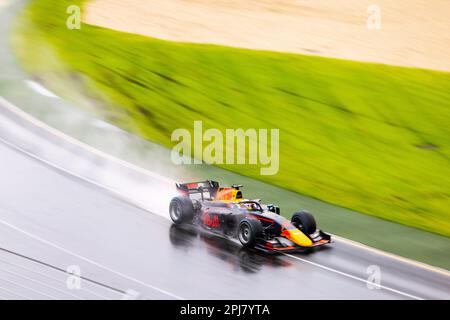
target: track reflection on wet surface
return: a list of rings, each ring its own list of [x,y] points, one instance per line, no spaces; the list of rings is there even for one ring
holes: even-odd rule
[[[275,268],[281,268],[292,267],[293,264],[280,258],[279,254],[266,254],[242,247],[240,244],[236,243],[230,239],[202,230],[195,226],[187,225],[177,225],[173,224],[170,228],[169,236],[170,240],[174,247],[180,249],[198,246],[198,241],[203,242],[206,246],[206,252],[211,255],[232,266],[246,273],[256,273],[261,270],[263,266],[267,266]]]
[[[337,242],[318,250],[291,255],[278,254],[269,255],[244,249],[238,241],[228,239],[192,226],[175,226],[165,217],[143,210],[103,189],[55,169],[11,147],[0,144],[2,185],[0,183],[0,230],[7,249],[42,261],[64,269],[71,265],[78,265],[86,277],[125,291],[132,289],[151,299],[304,299],[407,299],[411,297],[393,290],[371,290],[365,284],[367,266],[378,265],[382,272],[382,285],[421,297],[440,299],[448,296],[448,278],[444,275],[433,272],[360,248],[341,242]],[[6,289],[25,296],[30,293],[23,288],[19,290],[7,281],[2,283]],[[11,256],[5,257],[4,261],[16,263]]]

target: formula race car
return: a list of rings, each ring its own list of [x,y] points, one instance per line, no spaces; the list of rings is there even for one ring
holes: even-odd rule
[[[184,223],[198,225],[210,231],[230,237],[237,238],[244,247],[257,249],[266,252],[293,252],[326,244],[331,242],[331,236],[316,228],[315,218],[309,212],[300,211],[293,214],[290,221],[280,215],[280,210],[278,206],[271,204],[265,205],[259,200],[252,200],[244,199],[241,190],[242,185],[233,185],[229,187],[220,187],[217,181],[206,180],[198,182],[175,184],[180,195],[171,200],[169,208],[170,216],[175,224],[180,224]]]

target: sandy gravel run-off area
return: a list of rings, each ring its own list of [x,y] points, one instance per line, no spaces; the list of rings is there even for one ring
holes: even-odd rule
[[[169,40],[202,43],[208,43],[239,47],[317,55],[362,61],[367,61],[440,70],[450,71],[450,0],[249,0],[92,0],[84,10],[84,22],[118,30]],[[381,11],[381,30],[371,30],[367,29],[368,10],[369,5],[377,5]]]

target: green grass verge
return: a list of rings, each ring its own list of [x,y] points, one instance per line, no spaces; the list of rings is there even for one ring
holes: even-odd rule
[[[61,84],[70,83],[92,98],[101,101],[102,113],[115,123],[160,144],[171,147],[170,135],[175,128],[191,128],[194,120],[203,120],[204,126],[223,130],[227,128],[280,128],[280,172],[274,176],[260,176],[258,167],[237,165],[222,167],[287,189],[385,219],[450,237],[450,168],[449,164],[450,116],[450,74],[441,72],[338,60],[317,57],[246,50],[218,46],[175,43],[84,25],[81,30],[66,29],[67,7],[73,4],[82,5],[83,0],[41,0],[31,2],[19,22],[14,45],[26,68],[58,92],[69,89]]]

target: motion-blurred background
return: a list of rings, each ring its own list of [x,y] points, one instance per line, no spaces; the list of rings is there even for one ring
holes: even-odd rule
[[[374,1],[349,0],[343,1],[260,0],[242,1],[201,0],[151,1],[129,0],[36,0],[30,2],[16,23],[12,41],[23,67],[36,80],[58,94],[123,129],[169,148],[173,147],[170,134],[177,128],[192,128],[194,121],[201,120],[206,128],[276,128],[280,129],[280,170],[275,176],[261,176],[258,165],[219,165],[227,170],[342,207],[444,236],[450,236],[449,192],[450,188],[449,150],[450,128],[450,19],[450,3],[444,0]],[[74,5],[81,9],[81,29],[68,29],[68,20],[75,12],[67,9]]]

